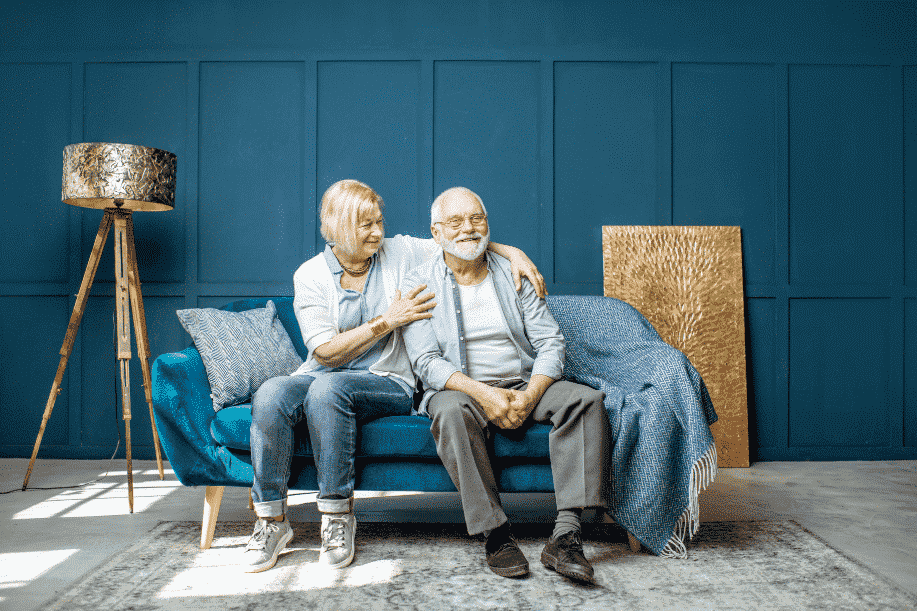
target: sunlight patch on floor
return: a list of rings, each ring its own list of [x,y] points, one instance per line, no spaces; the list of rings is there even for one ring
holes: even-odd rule
[[[33,552],[0,553],[0,589],[15,588],[24,586],[76,553],[80,549],[65,549]]]
[[[100,495],[66,513],[62,517],[70,518],[77,517],[90,517],[120,515],[130,515],[128,500],[128,485],[124,483],[111,490]],[[181,488],[181,484],[174,482],[154,482],[134,483],[133,505],[134,513],[142,512],[152,506],[155,502],[164,498],[177,489]]]
[[[12,520],[49,518],[56,516],[80,503],[89,501],[118,485],[114,483],[98,482],[87,484],[77,489],[63,491],[50,498],[17,513],[13,516]]]
[[[287,506],[297,506],[311,503],[314,504],[317,498],[317,492],[299,492],[289,491],[287,499]]]
[[[64,517],[93,517],[131,514],[128,500],[128,485],[126,481],[119,482],[92,482],[72,490],[66,490],[17,513],[13,516],[13,520],[49,518],[57,516]],[[155,475],[157,479],[134,482],[134,513],[142,512],[181,487],[180,483],[173,479],[158,481],[158,470],[142,472],[144,476]],[[118,477],[118,473],[109,473],[108,477]],[[126,479],[126,471],[121,476]]]
[[[134,470],[134,477],[136,478],[140,476],[154,476],[158,479],[159,472],[158,469],[150,469],[148,470]],[[99,478],[106,477],[118,477],[126,479],[127,475],[127,470],[121,470],[119,471],[109,471],[98,476]],[[164,474],[167,478],[170,475],[174,476],[174,469],[164,469]]]
[[[400,560],[380,560],[361,565],[353,565],[344,569],[331,569],[317,565],[318,547],[314,551],[314,557],[311,562],[302,562],[301,555],[295,564],[285,565],[282,557],[294,549],[285,551],[274,568],[260,573],[245,573],[239,565],[244,547],[235,547],[230,558],[223,553],[223,562],[212,563],[217,558],[211,558],[209,563],[202,558],[201,565],[187,569],[177,574],[159,593],[157,597],[162,599],[184,597],[227,596],[261,594],[274,592],[315,590],[336,587],[356,587],[387,582],[403,572]]]

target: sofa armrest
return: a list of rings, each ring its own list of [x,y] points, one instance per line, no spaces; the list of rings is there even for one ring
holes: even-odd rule
[[[250,486],[252,479],[251,466],[233,456],[227,449],[217,445],[208,429],[215,415],[206,370],[197,349],[192,346],[182,351],[160,355],[153,363],[151,376],[153,404],[157,427],[164,452],[179,481],[187,486],[216,485]]]

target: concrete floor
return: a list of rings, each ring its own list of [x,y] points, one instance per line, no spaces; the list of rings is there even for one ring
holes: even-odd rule
[[[76,489],[36,490],[0,494],[0,609],[32,610],[163,520],[201,520],[203,489],[182,487],[171,473],[160,481],[153,461],[135,461],[135,514],[128,513],[125,461],[38,460],[29,486],[42,487],[84,485]],[[868,566],[911,593],[917,594],[917,461],[758,463],[747,469],[721,469],[717,481],[700,496],[701,520],[706,521],[774,519],[793,519],[842,552]],[[364,521],[462,522],[460,505],[456,494],[383,493],[357,494],[357,519]],[[551,520],[554,514],[553,495],[505,495],[504,505],[515,522]],[[220,520],[252,520],[247,506],[247,489],[226,489]],[[20,489],[28,461],[24,459],[0,459],[0,492]],[[291,494],[290,518],[294,521],[318,521],[313,492]]]

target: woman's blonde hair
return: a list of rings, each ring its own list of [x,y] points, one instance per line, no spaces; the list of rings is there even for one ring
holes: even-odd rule
[[[320,223],[320,230],[323,237],[329,245],[339,245],[349,252],[354,249],[354,240],[358,223],[361,215],[369,213],[375,204],[381,209],[383,205],[383,200],[374,190],[365,184],[356,180],[346,179],[335,183],[326,190],[321,200]]]

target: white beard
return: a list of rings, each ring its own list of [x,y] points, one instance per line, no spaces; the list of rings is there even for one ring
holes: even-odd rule
[[[489,231],[485,236],[476,231],[472,235],[458,236],[453,240],[447,240],[443,237],[439,242],[440,246],[447,252],[460,259],[467,261],[474,261],[487,249],[489,242]],[[476,245],[472,243],[459,243],[455,240],[470,238],[480,238]]]

